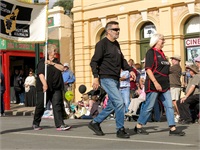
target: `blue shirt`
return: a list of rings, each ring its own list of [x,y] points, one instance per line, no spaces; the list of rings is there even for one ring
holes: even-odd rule
[[[121,77],[125,76],[126,80],[122,81],[120,81],[120,88],[129,87],[130,87],[130,76],[129,71],[125,70],[127,71],[123,71],[120,73],[120,77]]]
[[[73,72],[71,70],[67,70],[65,71],[64,71],[62,75],[64,83],[67,82],[69,84],[73,83],[75,81],[73,77],[72,79],[73,76]]]

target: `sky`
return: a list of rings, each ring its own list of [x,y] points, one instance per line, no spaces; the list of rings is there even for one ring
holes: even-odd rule
[[[49,8],[52,8],[53,4],[58,0],[49,0]],[[46,0],[39,0],[39,2],[46,2]]]

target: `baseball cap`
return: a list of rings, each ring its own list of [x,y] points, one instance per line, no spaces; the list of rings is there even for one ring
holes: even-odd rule
[[[64,63],[64,67],[68,67],[69,69],[69,63]]]

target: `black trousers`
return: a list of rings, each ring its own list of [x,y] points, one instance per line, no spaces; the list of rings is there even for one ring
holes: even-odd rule
[[[196,105],[200,103],[199,102],[200,94],[196,94],[191,96],[190,96],[183,102],[185,103],[180,103],[180,100],[177,101],[177,104],[180,115],[180,119],[188,121],[192,121],[191,110],[191,109],[195,109]]]
[[[50,100],[52,104],[54,118],[55,126],[57,127],[61,127],[59,126],[64,125],[64,121],[63,110],[64,106],[63,99],[62,90],[57,90],[59,91],[47,91],[47,99],[46,104]],[[35,125],[40,125],[41,119],[45,110],[44,105],[44,94],[41,90],[41,92],[37,92],[37,98],[35,111],[33,123]]]
[[[0,109],[0,113],[3,114],[4,112],[4,98],[3,100],[4,91],[0,91],[1,98],[0,101],[0,106],[1,104]]]

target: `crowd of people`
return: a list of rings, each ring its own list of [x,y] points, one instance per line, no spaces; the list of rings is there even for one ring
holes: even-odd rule
[[[170,129],[169,131],[169,135],[180,136],[184,136],[185,132],[176,128],[176,122],[183,124],[188,124],[192,122],[191,109],[194,109],[195,115],[193,115],[197,118],[199,110],[198,111],[200,88],[200,79],[199,70],[200,56],[195,58],[195,64],[185,67],[189,72],[190,76],[187,81],[183,80],[183,85],[181,82],[182,69],[180,65],[181,57],[177,55],[170,57],[171,63],[162,50],[165,43],[164,35],[158,33],[153,35],[150,40],[150,48],[147,52],[144,61],[143,59],[144,69],[140,68],[140,65],[134,65],[134,61],[130,58],[129,62],[129,66],[122,53],[119,44],[116,39],[119,37],[120,28],[118,22],[112,21],[107,23],[105,29],[106,33],[106,37],[98,42],[95,47],[95,52],[90,63],[92,71],[94,77],[93,82],[93,89],[97,89],[98,86],[102,86],[108,94],[108,100],[106,108],[101,111],[89,124],[88,127],[98,135],[101,136],[105,135],[101,128],[100,124],[114,111],[116,116],[116,127],[117,131],[116,136],[120,138],[130,138],[129,134],[125,130],[124,123],[125,115],[137,115],[137,110],[141,102],[142,104],[135,128],[135,132],[139,134],[147,135],[149,134],[143,127],[148,121],[151,116],[152,110],[158,106],[158,99],[162,102],[165,112],[168,125]],[[185,96],[181,98],[181,90],[183,86],[186,86]],[[156,113],[156,108],[153,112]]]
[[[92,73],[94,77],[92,86],[94,92],[100,89],[107,93],[104,100],[98,101],[98,94],[83,94],[82,100],[72,109],[78,118],[84,115],[88,118],[93,120],[87,126],[99,136],[105,135],[101,128],[100,124],[112,114],[115,114],[116,128],[116,136],[120,138],[129,138],[130,136],[125,129],[124,124],[127,117],[137,116],[138,118],[134,129],[136,133],[146,135],[150,134],[142,127],[151,119],[153,110],[155,115],[154,121],[160,121],[160,114],[158,101],[162,102],[164,108],[170,135],[179,136],[184,136],[186,133],[176,127],[176,123],[185,124],[194,123],[199,116],[200,75],[200,56],[194,58],[194,62],[185,62],[185,68],[181,68],[180,63],[182,59],[179,55],[175,55],[168,58],[162,50],[165,43],[164,35],[157,33],[153,35],[150,40],[150,47],[141,63],[134,63],[133,59],[127,61],[124,57],[119,44],[117,40],[120,32],[119,23],[115,21],[107,22],[105,29],[106,33],[106,37],[99,41],[95,47],[95,51],[90,63]],[[75,81],[75,77],[67,62],[63,65],[55,56],[57,50],[54,45],[48,44],[47,50],[48,56],[41,59],[37,66],[37,76],[35,76],[33,70],[29,70],[29,75],[25,78],[23,70],[15,70],[14,74],[11,78],[11,97],[20,105],[31,106],[36,106],[32,126],[34,130],[41,130],[40,123],[46,109],[46,104],[50,103],[53,109],[52,112],[57,131],[64,131],[72,128],[64,122],[66,115],[66,102],[68,102],[67,107],[71,109],[71,103],[65,99],[64,95],[67,91],[72,90],[72,86]],[[4,77],[1,73],[1,97],[5,90]],[[3,102],[1,98],[1,116],[4,114]],[[98,112],[98,106],[102,104],[104,108]],[[45,67],[47,67],[47,74],[45,77]],[[79,110],[84,111],[80,116]],[[86,110],[81,109],[86,107]],[[183,94],[183,89],[185,89]]]

